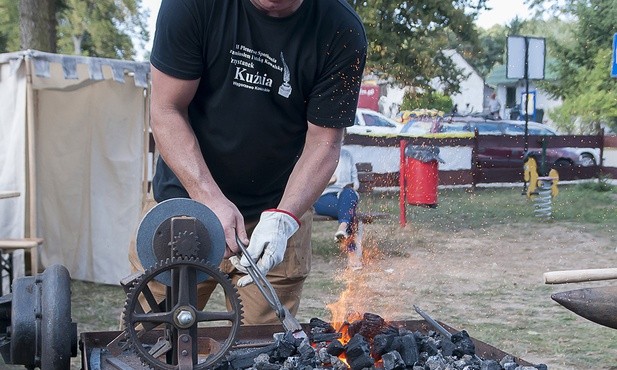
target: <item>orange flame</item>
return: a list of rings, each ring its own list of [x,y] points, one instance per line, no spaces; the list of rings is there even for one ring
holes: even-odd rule
[[[362,313],[356,311],[352,311],[348,308],[354,306],[352,301],[354,300],[350,283],[348,280],[347,288],[341,294],[338,301],[325,306],[330,310],[331,314],[330,322],[336,331],[341,333],[342,337],[339,339],[342,344],[346,344],[351,339],[348,333],[348,323],[350,323],[362,319]]]
[[[351,339],[348,332],[348,324],[363,319],[365,312],[371,312],[375,307],[376,298],[381,292],[373,292],[368,280],[371,279],[370,274],[354,271],[348,269],[336,277],[345,284],[345,288],[341,293],[337,301],[325,305],[331,314],[330,323],[336,331],[342,334],[340,341],[344,345]],[[372,259],[377,257],[380,251],[376,248],[365,248],[363,253],[364,271],[369,271],[368,267]],[[378,303],[380,310],[383,310],[384,306]],[[385,311],[383,317],[389,316]],[[386,308],[387,312],[390,309]]]

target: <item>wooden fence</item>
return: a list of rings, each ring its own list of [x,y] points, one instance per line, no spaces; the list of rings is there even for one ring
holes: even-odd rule
[[[344,145],[357,145],[365,147],[394,147],[399,148],[403,145],[447,147],[470,147],[472,151],[471,160],[467,169],[447,170],[439,170],[439,185],[475,185],[485,183],[506,183],[522,181],[524,170],[522,164],[520,168],[482,168],[478,163],[478,153],[481,148],[488,147],[524,147],[524,136],[490,135],[480,135],[476,134],[473,138],[431,138],[409,137],[376,137],[353,134],[345,135]],[[577,166],[559,167],[559,174],[560,180],[590,179],[605,174],[617,179],[617,167],[610,167],[604,166],[603,160],[605,148],[617,148],[617,137],[600,135],[588,135],[528,136],[528,147],[561,148],[565,147],[578,148],[594,148],[599,150],[600,161],[596,165],[587,167]],[[386,173],[372,173],[371,178],[374,186],[383,187],[390,187],[399,186],[399,171]]]

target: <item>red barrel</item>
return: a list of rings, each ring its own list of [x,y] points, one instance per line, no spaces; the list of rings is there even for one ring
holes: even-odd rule
[[[407,157],[405,161],[405,186],[406,200],[408,204],[413,205],[433,207],[437,207],[437,188],[439,180],[438,175],[438,160],[432,160],[424,162],[414,158]]]

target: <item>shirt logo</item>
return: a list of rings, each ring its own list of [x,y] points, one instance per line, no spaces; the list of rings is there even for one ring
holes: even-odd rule
[[[281,52],[280,57],[281,55],[281,60],[283,64],[283,84],[279,87],[278,94],[288,99],[292,91],[292,87],[289,83],[290,79],[290,71],[286,63],[285,62],[283,52]]]
[[[236,87],[252,90],[266,92],[271,92],[273,87],[273,80],[270,75],[281,72],[283,75],[283,82],[278,89],[278,94],[288,99],[291,94],[292,90],[290,83],[290,70],[286,63],[282,51],[280,54],[281,61],[283,65],[282,67],[275,58],[264,52],[250,48],[240,44],[236,44],[234,48],[230,50],[230,64],[234,67],[234,72],[232,84]]]
[[[233,80],[244,82],[255,85],[259,85],[267,87],[272,87],[273,82],[272,79],[268,78],[267,74],[261,75],[258,71],[254,74],[249,72],[246,68],[236,66],[236,72]]]

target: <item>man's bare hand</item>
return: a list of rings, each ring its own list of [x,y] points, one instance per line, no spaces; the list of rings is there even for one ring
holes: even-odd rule
[[[222,196],[215,200],[211,199],[206,202],[196,199],[195,200],[202,202],[212,210],[220,221],[223,227],[226,243],[226,248],[224,256],[225,259],[237,254],[239,251],[236,241],[236,233],[241,241],[247,245],[249,241],[244,224],[244,219],[236,206],[225,197]]]

